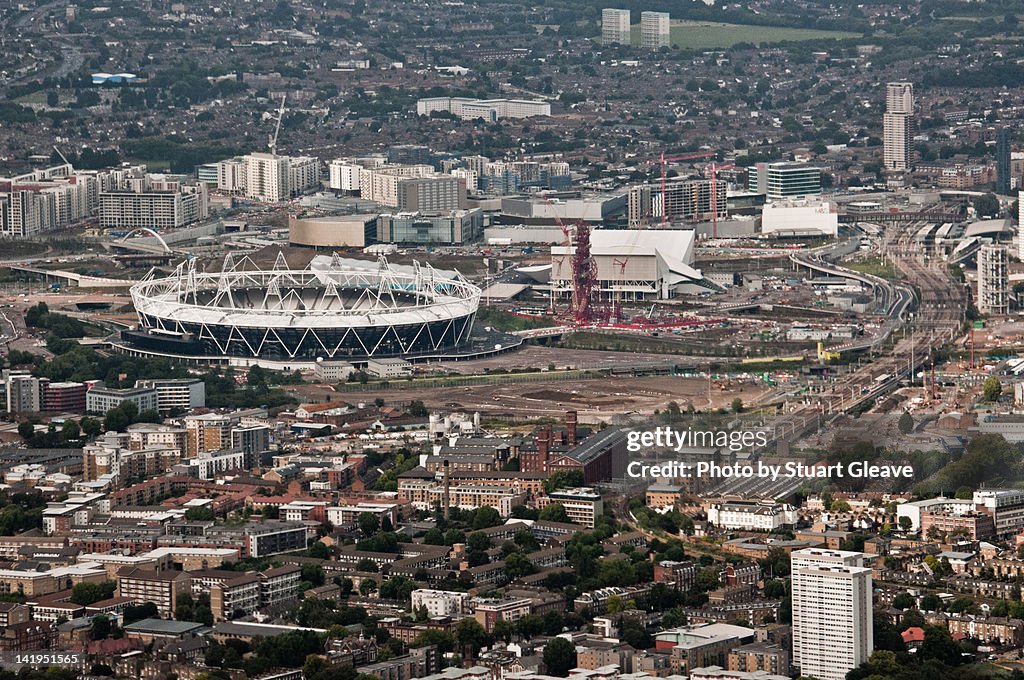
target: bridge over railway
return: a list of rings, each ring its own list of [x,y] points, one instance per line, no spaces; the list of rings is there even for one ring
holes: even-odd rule
[[[946,210],[935,209],[913,212],[895,211],[897,212],[881,211],[858,213],[849,213],[838,215],[838,221],[843,224],[852,224],[861,222],[895,224],[903,224],[917,222],[954,222],[963,219],[963,212],[958,208]]]
[[[131,286],[135,281],[85,275],[65,270],[50,270],[28,265],[7,264],[6,267],[12,270],[31,274],[42,277],[47,281],[51,280],[85,288],[125,289]]]

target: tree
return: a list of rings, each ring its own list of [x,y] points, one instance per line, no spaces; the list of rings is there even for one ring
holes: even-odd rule
[[[319,540],[311,545],[308,550],[309,556],[318,559],[330,559],[332,555],[330,547],[321,541]]]
[[[444,533],[439,528],[435,527],[429,530],[424,534],[423,539],[424,544],[431,545],[444,545],[445,543]]]
[[[540,549],[540,543],[529,529],[519,529],[514,536],[514,543],[525,552],[532,552]]]
[[[1000,209],[999,201],[994,193],[988,193],[975,198],[973,205],[979,217],[995,217],[999,215]]]
[[[123,431],[134,422],[138,413],[138,408],[133,402],[125,401],[112,410],[108,411],[104,419],[104,427],[107,432],[118,432]]]
[[[185,511],[185,519],[189,521],[213,521],[215,518],[215,514],[212,508],[205,506],[201,506],[197,507],[192,507]]]
[[[955,642],[946,628],[938,626],[926,626],[924,640],[918,652],[918,657],[922,659],[935,659],[949,666],[955,666],[960,664],[964,661],[959,647]]]
[[[473,530],[479,530],[497,526],[503,523],[501,516],[495,508],[488,506],[483,506],[476,510],[474,514],[473,525]]]
[[[267,378],[267,371],[260,366],[254,365],[249,370],[247,374],[247,386],[255,391],[265,391],[269,389]]]
[[[932,593],[922,596],[920,603],[920,610],[928,612],[940,611],[942,608],[942,601],[938,596]]]
[[[322,586],[324,583],[324,570],[319,564],[303,564],[301,567],[301,580],[309,582],[314,587]]]
[[[26,441],[30,441],[33,439],[35,432],[35,427],[33,423],[26,421],[24,421],[18,424],[18,434]]]
[[[124,609],[123,618],[124,623],[126,624],[141,620],[148,618],[157,618],[159,614],[157,607],[154,603],[149,602],[139,605],[129,606]]]
[[[359,591],[362,596],[368,596],[377,591],[377,584],[371,579],[367,578],[361,580],[359,587]]]
[[[904,412],[900,417],[898,421],[898,429],[903,434],[909,434],[913,429],[914,425],[913,418],[909,412]]]
[[[509,555],[505,561],[505,571],[510,577],[514,579],[534,573],[535,568],[528,558],[517,552]]]
[[[81,430],[79,424],[73,420],[66,420],[63,425],[61,431],[62,438],[67,441],[78,440],[81,436]]]
[[[98,419],[86,416],[80,420],[79,426],[81,430],[88,438],[92,439],[98,436],[102,429],[102,424]]]
[[[379,568],[375,561],[366,558],[358,560],[357,567],[357,571],[363,572],[374,573],[378,572]]]
[[[743,402],[741,398],[737,397],[732,401],[731,405],[733,412],[737,414],[743,412]]]
[[[786,590],[785,584],[782,580],[776,579],[769,579],[764,582],[763,594],[765,598],[772,599],[779,599],[785,596]]]
[[[100,614],[93,617],[91,629],[90,633],[92,640],[102,640],[108,638],[112,630],[111,620],[105,615]]]
[[[179,593],[176,598],[174,618],[177,620],[191,621],[193,617],[195,601],[190,593]]]
[[[470,534],[466,542],[467,548],[470,551],[484,552],[491,548],[491,540],[487,534],[481,531],[476,531]]]
[[[912,520],[907,516],[901,516],[898,521],[898,524],[901,530],[905,532],[909,532],[912,528],[913,524]]]
[[[719,575],[717,570],[713,568],[706,568],[697,573],[695,584],[696,589],[702,592],[706,592],[717,588],[720,584]]]
[[[552,636],[560,634],[565,626],[565,617],[562,613],[552,610],[545,613],[542,617],[543,633]]]
[[[82,582],[73,586],[70,601],[83,606],[87,606],[99,601],[111,598],[115,592],[116,584],[112,581],[106,581],[98,584],[94,583]]]
[[[569,523],[570,519],[563,505],[559,503],[551,503],[540,510],[539,518],[540,520],[565,523]]]
[[[983,396],[985,401],[992,402],[998,401],[1002,393],[1002,385],[999,379],[993,376],[989,376],[983,383]]]
[[[582,470],[575,469],[573,470],[561,470],[557,471],[548,477],[543,483],[544,492],[550,493],[561,488],[566,488],[581,487],[584,483],[584,479]]]
[[[466,542],[466,536],[464,532],[458,529],[452,528],[445,531],[442,545],[452,545]]]
[[[439,652],[443,654],[453,651],[455,644],[455,639],[452,633],[436,629],[428,629],[419,634],[410,646],[415,647],[422,647],[432,645],[436,646]]]
[[[577,661],[575,646],[565,638],[557,637],[549,641],[545,646],[543,652],[543,662],[548,674],[560,677],[566,677],[571,669],[576,667]]]
[[[380,523],[379,518],[375,514],[368,512],[363,512],[358,515],[357,521],[360,531],[364,536],[369,537],[376,533],[380,527]]]
[[[197,599],[193,608],[192,620],[208,626],[212,626],[214,622],[209,593],[201,593]]]
[[[906,592],[901,592],[894,597],[892,604],[893,607],[900,610],[904,610],[912,608],[915,606],[915,601],[913,596]]]
[[[475,657],[482,647],[490,644],[491,639],[484,628],[474,618],[463,618],[458,623],[455,630],[455,637],[461,648],[469,652],[471,656]]]

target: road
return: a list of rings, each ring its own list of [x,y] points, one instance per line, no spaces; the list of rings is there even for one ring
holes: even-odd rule
[[[78,70],[85,61],[84,49],[74,42],[76,38],[85,38],[89,36],[76,36],[60,33],[43,24],[46,15],[52,12],[62,12],[67,3],[55,0],[40,5],[26,12],[19,14],[15,20],[6,26],[0,26],[0,34],[5,40],[19,38],[27,32],[37,32],[44,37],[39,46],[57,57],[56,67],[33,71],[7,81],[0,88],[0,93],[6,94],[9,86],[50,76],[58,79],[66,77]]]

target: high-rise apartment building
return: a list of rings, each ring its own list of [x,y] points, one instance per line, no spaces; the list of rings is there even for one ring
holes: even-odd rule
[[[268,153],[254,153],[246,156],[227,159],[217,163],[217,185],[219,190],[243,195],[254,200],[266,202],[276,202],[318,187],[320,180],[320,171],[319,160],[313,157],[297,157],[277,155]]]
[[[657,49],[670,46],[670,13],[645,11],[641,15],[641,46],[646,49]]]
[[[792,552],[791,557],[793,644],[793,658],[802,676],[810,676],[823,680],[844,680],[848,672],[868,660],[873,650],[871,569],[863,566],[865,556],[861,553],[820,549],[807,549]]]
[[[25,238],[44,232],[60,228],[92,216],[98,203],[98,192],[105,188],[113,171],[78,172],[69,164],[35,170],[29,173],[13,177],[0,177],[0,237]]]
[[[40,387],[39,380],[26,372],[25,374],[12,374],[8,376],[6,387],[7,409],[9,414],[33,413],[41,411]]]
[[[359,182],[359,191],[362,198],[374,201],[407,212],[445,212],[455,210],[460,208],[466,193],[464,180],[450,175],[437,174],[429,165],[405,166],[385,166],[376,169],[361,168]]]
[[[629,45],[631,41],[630,27],[631,19],[630,10],[624,9],[604,8],[602,11],[602,43],[605,45],[612,45],[616,44]]]
[[[887,84],[886,112],[890,113],[905,114],[914,114],[914,102],[913,87],[912,83],[906,82],[892,82]]]
[[[333,160],[328,165],[329,178],[328,181],[328,187],[332,190],[349,193],[360,192],[360,173],[364,168],[354,162],[350,162],[343,160]]]
[[[883,138],[883,157],[885,169],[890,171],[899,172],[910,170],[912,164],[911,145],[913,134],[914,101],[912,84],[905,82],[896,82],[887,84],[886,110],[883,121],[884,125]]]
[[[1020,190],[1018,193],[1018,217],[1017,234],[1018,258],[1024,261],[1024,190]]]
[[[275,202],[287,199],[290,194],[290,170],[288,158],[267,153],[255,153],[244,157],[245,167],[246,196],[259,201]]]
[[[1012,189],[1011,172],[1011,154],[1009,136],[1009,129],[1005,127],[1000,127],[997,133],[996,148],[996,168],[997,172],[996,187],[996,193],[1003,195],[1009,195]]]
[[[1002,315],[1008,314],[1009,310],[1008,275],[1008,254],[1006,246],[991,244],[981,246],[977,257],[978,267],[978,293],[977,306],[979,311],[985,314]]]
[[[155,229],[175,229],[207,218],[210,212],[206,184],[179,186],[174,182],[174,187],[165,190],[113,191],[100,193],[100,223],[104,228],[117,229],[132,229],[144,227]]]

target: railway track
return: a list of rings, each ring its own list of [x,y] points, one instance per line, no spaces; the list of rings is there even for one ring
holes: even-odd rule
[[[831,416],[846,412],[889,394],[897,388],[903,379],[915,375],[920,367],[931,364],[933,353],[956,338],[962,327],[968,303],[967,288],[952,278],[943,258],[924,256],[911,246],[911,237],[922,224],[912,223],[883,240],[883,253],[891,258],[895,266],[905,277],[904,283],[912,289],[913,299],[908,306],[908,323],[904,324],[905,334],[887,354],[852,372],[841,376],[828,392],[816,395],[812,401],[798,405],[794,410],[778,417],[775,427],[775,441],[792,441]]]

